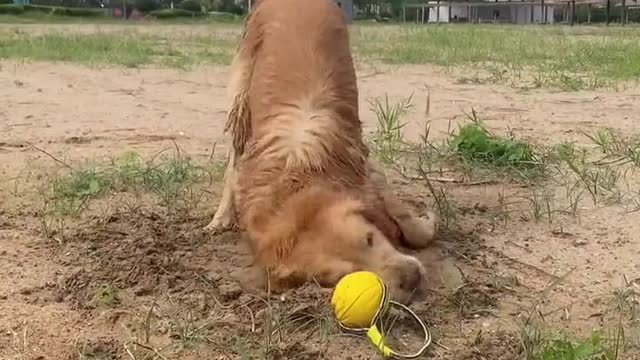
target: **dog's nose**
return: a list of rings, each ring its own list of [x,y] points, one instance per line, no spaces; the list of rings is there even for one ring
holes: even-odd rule
[[[400,285],[401,289],[411,293],[418,290],[420,286],[423,281],[423,276],[420,265],[416,263],[409,263],[402,277]]]

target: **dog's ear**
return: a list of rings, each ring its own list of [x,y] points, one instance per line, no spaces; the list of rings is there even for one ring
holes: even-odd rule
[[[398,224],[386,210],[383,203],[378,204],[366,204],[364,208],[360,209],[358,212],[359,215],[363,216],[366,221],[372,224],[394,245],[399,245],[403,240],[403,234]]]

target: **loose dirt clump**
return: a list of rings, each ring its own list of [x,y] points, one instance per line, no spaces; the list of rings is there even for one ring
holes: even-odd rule
[[[491,334],[485,334],[481,331],[477,333],[472,343],[468,344],[467,348],[456,354],[455,359],[464,360],[505,360],[522,359],[524,355],[524,351],[519,338],[517,334],[510,333],[502,331]]]
[[[107,223],[72,230],[64,236],[68,241],[58,250],[62,253],[71,254],[63,261],[77,269],[63,278],[56,290],[56,296],[75,303],[78,307],[90,309],[96,306],[96,296],[101,288],[109,287],[121,290],[129,289],[137,296],[152,296],[165,293],[176,295],[181,302],[185,296],[204,286],[213,286],[219,296],[230,298],[237,297],[234,291],[224,290],[226,283],[220,275],[211,276],[208,266],[212,263],[222,263],[218,256],[225,257],[224,248],[228,245],[223,238],[216,238],[198,228],[198,224],[192,219],[180,219],[168,218],[149,211],[141,211],[119,216],[112,216]]]

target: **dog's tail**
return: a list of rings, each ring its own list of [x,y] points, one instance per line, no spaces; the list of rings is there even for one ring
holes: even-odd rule
[[[232,133],[233,145],[235,151],[238,156],[242,155],[247,141],[251,136],[252,131],[249,104],[248,93],[253,73],[256,53],[262,39],[259,27],[252,21],[255,8],[247,17],[240,42],[236,50],[231,66],[231,76],[228,89],[228,96],[232,100],[228,111],[228,116],[224,131]]]

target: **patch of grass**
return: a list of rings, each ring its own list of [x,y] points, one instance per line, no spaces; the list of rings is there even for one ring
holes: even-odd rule
[[[624,288],[616,290],[610,302],[609,309],[604,312],[601,321],[603,328],[592,330],[590,336],[582,339],[568,336],[560,332],[552,332],[544,330],[543,316],[537,316],[535,321],[530,319],[522,331],[522,342],[529,360],[618,360],[625,359],[626,336],[625,318],[628,314],[630,319],[626,319],[627,323],[632,325],[639,319],[635,318],[638,301],[638,294],[630,283]],[[604,318],[609,313],[613,314],[613,322],[607,325]]]
[[[396,104],[390,105],[388,96],[386,94],[383,102],[380,98],[371,99],[369,102],[371,106],[371,110],[375,113],[377,121],[377,128],[371,140],[371,149],[374,155],[383,163],[387,165],[393,165],[398,161],[404,146],[404,136],[402,129],[405,124],[401,122],[401,118],[412,109],[411,97],[401,99]]]
[[[41,61],[51,61],[76,62],[91,65],[103,65],[114,64],[129,67],[139,67],[152,64],[173,67],[187,68],[197,64],[229,64],[233,50],[233,43],[228,36],[213,36],[193,38],[189,36],[175,39],[154,35],[138,33],[134,31],[120,32],[100,32],[85,34],[52,33],[32,36],[20,31],[13,32],[0,32],[0,57],[26,59]]]
[[[52,183],[52,189],[54,200],[56,203],[55,209],[56,215],[65,216],[77,214],[86,206],[88,201],[109,191],[114,187],[113,179],[111,179],[109,174],[94,168],[81,169],[73,170],[68,177],[57,179]]]
[[[487,128],[473,109],[468,116],[468,120],[441,140],[437,141],[430,139],[430,128],[427,121],[424,133],[417,142],[405,139],[403,128],[404,124],[403,116],[412,108],[411,97],[401,98],[395,102],[385,97],[370,101],[379,124],[369,140],[372,156],[408,181],[423,183],[431,194],[444,228],[450,228],[457,223],[459,210],[465,208],[464,204],[459,206],[454,198],[449,194],[451,187],[445,184],[480,185],[506,181],[514,181],[526,186],[520,191],[498,199],[495,219],[503,220],[506,227],[507,220],[515,217],[522,220],[545,221],[552,225],[569,217],[577,218],[585,199],[590,197],[594,205],[601,203],[605,205],[625,204],[628,211],[638,211],[640,207],[640,192],[632,177],[637,167],[635,157],[640,150],[640,139],[636,136],[621,136],[611,130],[605,129],[588,136],[596,145],[601,155],[596,154],[592,147],[563,143],[551,146],[534,145],[510,132],[503,136],[495,134]],[[427,117],[429,110],[429,99],[427,98]]]
[[[189,18],[199,16],[202,14],[183,9],[175,8],[177,9],[161,9],[155,10],[150,12],[150,15],[158,19],[162,19],[177,18],[185,17]]]
[[[457,133],[453,134],[449,144],[453,152],[459,156],[465,167],[484,168],[515,174],[525,179],[535,178],[542,173],[543,164],[541,156],[532,145],[524,141],[517,139],[512,135],[508,137],[502,137],[492,134],[477,118],[477,114],[473,111],[470,123],[460,126]]]
[[[611,202],[616,202],[620,200],[622,196],[619,187],[619,183],[622,179],[622,174],[617,167],[607,165],[600,165],[591,161],[587,149],[583,148],[577,148],[570,144],[564,144],[557,148],[557,157],[563,167],[557,166],[558,177],[567,189],[572,189],[572,191],[582,188],[588,192],[595,206],[602,197],[606,197]]]
[[[314,334],[320,347],[326,346],[329,335],[336,333],[337,329],[335,321],[327,303],[321,307],[316,305],[278,302],[269,298],[265,301],[267,306],[263,315],[263,341],[261,358],[276,359],[287,357],[287,353],[291,353],[299,343],[290,341],[295,337],[310,338]]]
[[[171,337],[180,341],[182,348],[186,349],[194,346],[199,343],[207,342],[207,333],[210,329],[211,325],[205,322],[205,323],[200,322],[190,309],[182,311],[186,313],[171,314],[170,318],[171,332]]]
[[[116,304],[120,301],[118,297],[118,289],[110,286],[103,287],[98,293],[97,298],[98,302],[102,304],[107,306],[111,306]]]
[[[591,134],[585,134],[600,150],[606,156],[598,161],[599,164],[633,165],[640,168],[640,139],[637,135],[627,136],[623,136],[610,128],[598,130]]]
[[[625,281],[626,286],[622,289],[615,292],[610,302],[610,307],[601,315],[600,328],[591,330],[590,335],[586,338],[570,336],[563,332],[550,330],[545,323],[545,318],[555,312],[563,309],[568,312],[566,308],[558,308],[545,314],[542,309],[544,301],[552,289],[556,287],[568,277],[572,271],[552,281],[539,295],[526,313],[526,319],[524,325],[521,329],[521,339],[527,360],[619,360],[626,359],[625,354],[625,324],[622,317],[629,313],[633,314],[634,304],[629,308],[629,298],[632,304],[637,301],[637,293],[631,284]],[[612,324],[604,318],[609,314],[614,316]],[[629,323],[633,324],[633,316]]]
[[[224,169],[224,165],[214,160],[200,165],[184,155],[178,150],[173,156],[161,154],[146,162],[137,153],[129,153],[106,164],[80,166],[76,167],[66,164],[66,171],[61,175],[45,178],[45,188],[40,191],[41,201],[44,205],[42,217],[43,231],[48,238],[53,232],[53,227],[57,224],[60,231],[64,230],[66,219],[76,218],[89,208],[93,201],[106,196],[113,196],[118,193],[149,194],[154,195],[158,200],[160,205],[170,212],[194,209],[199,203],[203,195],[201,189],[195,190],[196,185],[202,183],[211,183],[220,179]]]
[[[477,25],[458,24],[454,26],[376,25],[359,24],[351,27],[352,41],[355,56],[369,62],[381,62],[391,64],[432,64],[449,68],[461,82],[484,83],[503,83],[511,86],[528,88],[551,87],[567,90],[590,89],[615,86],[620,82],[635,81],[640,77],[640,45],[635,39],[635,30],[631,28],[584,28]],[[154,64],[177,67],[194,64],[228,64],[242,28],[235,23],[241,19],[218,21],[219,13],[195,18],[162,20],[162,23],[189,24],[222,24],[207,34],[192,32],[186,25],[182,35],[162,37],[155,34],[140,35],[122,32],[108,34],[92,33],[79,34],[69,32],[45,35],[22,33],[17,36],[0,32],[0,57],[15,58],[26,58],[43,61],[69,61],[87,64],[113,64],[127,66]],[[36,14],[0,16],[0,22],[15,23],[45,23],[70,22],[91,24],[104,22],[121,23],[110,19],[74,19]],[[232,40],[223,35],[233,33]],[[469,72],[476,74],[470,77],[463,74]]]
[[[174,17],[150,19],[144,22],[138,22],[124,21],[118,18],[109,16],[94,16],[90,17],[74,16],[63,16],[65,12],[55,11],[53,14],[43,6],[29,5],[25,11],[19,14],[4,14],[0,12],[0,24],[84,24],[88,25],[99,24],[106,24],[119,25],[123,27],[136,27],[153,26],[158,24],[181,25],[195,25],[202,24],[215,25],[223,23],[227,25],[240,25],[244,17],[233,14],[227,13],[212,12],[198,16],[180,17]]]
[[[353,31],[354,43],[357,54],[364,58],[394,64],[433,64],[458,69],[462,67],[484,70],[487,76],[476,80],[519,84],[528,87],[555,87],[570,90],[608,86],[613,81],[636,80],[640,75],[640,44],[634,40],[635,29],[606,28],[571,29],[564,27],[498,26],[456,24],[451,26],[392,25],[355,27]]]
[[[571,339],[564,335],[550,336],[549,337],[538,329],[531,328],[527,328],[523,334],[524,344],[529,360],[615,360],[620,359],[615,347],[610,347],[599,331],[593,331],[588,339],[577,340]]]
[[[555,195],[551,189],[544,187],[540,189],[535,189],[530,193],[530,197],[527,198],[530,206],[530,215],[535,221],[539,221],[546,218],[549,224],[553,223],[558,212],[560,212],[557,208]]]
[[[25,10],[23,5],[13,4],[0,4],[0,14],[14,14],[12,15],[22,14]]]

